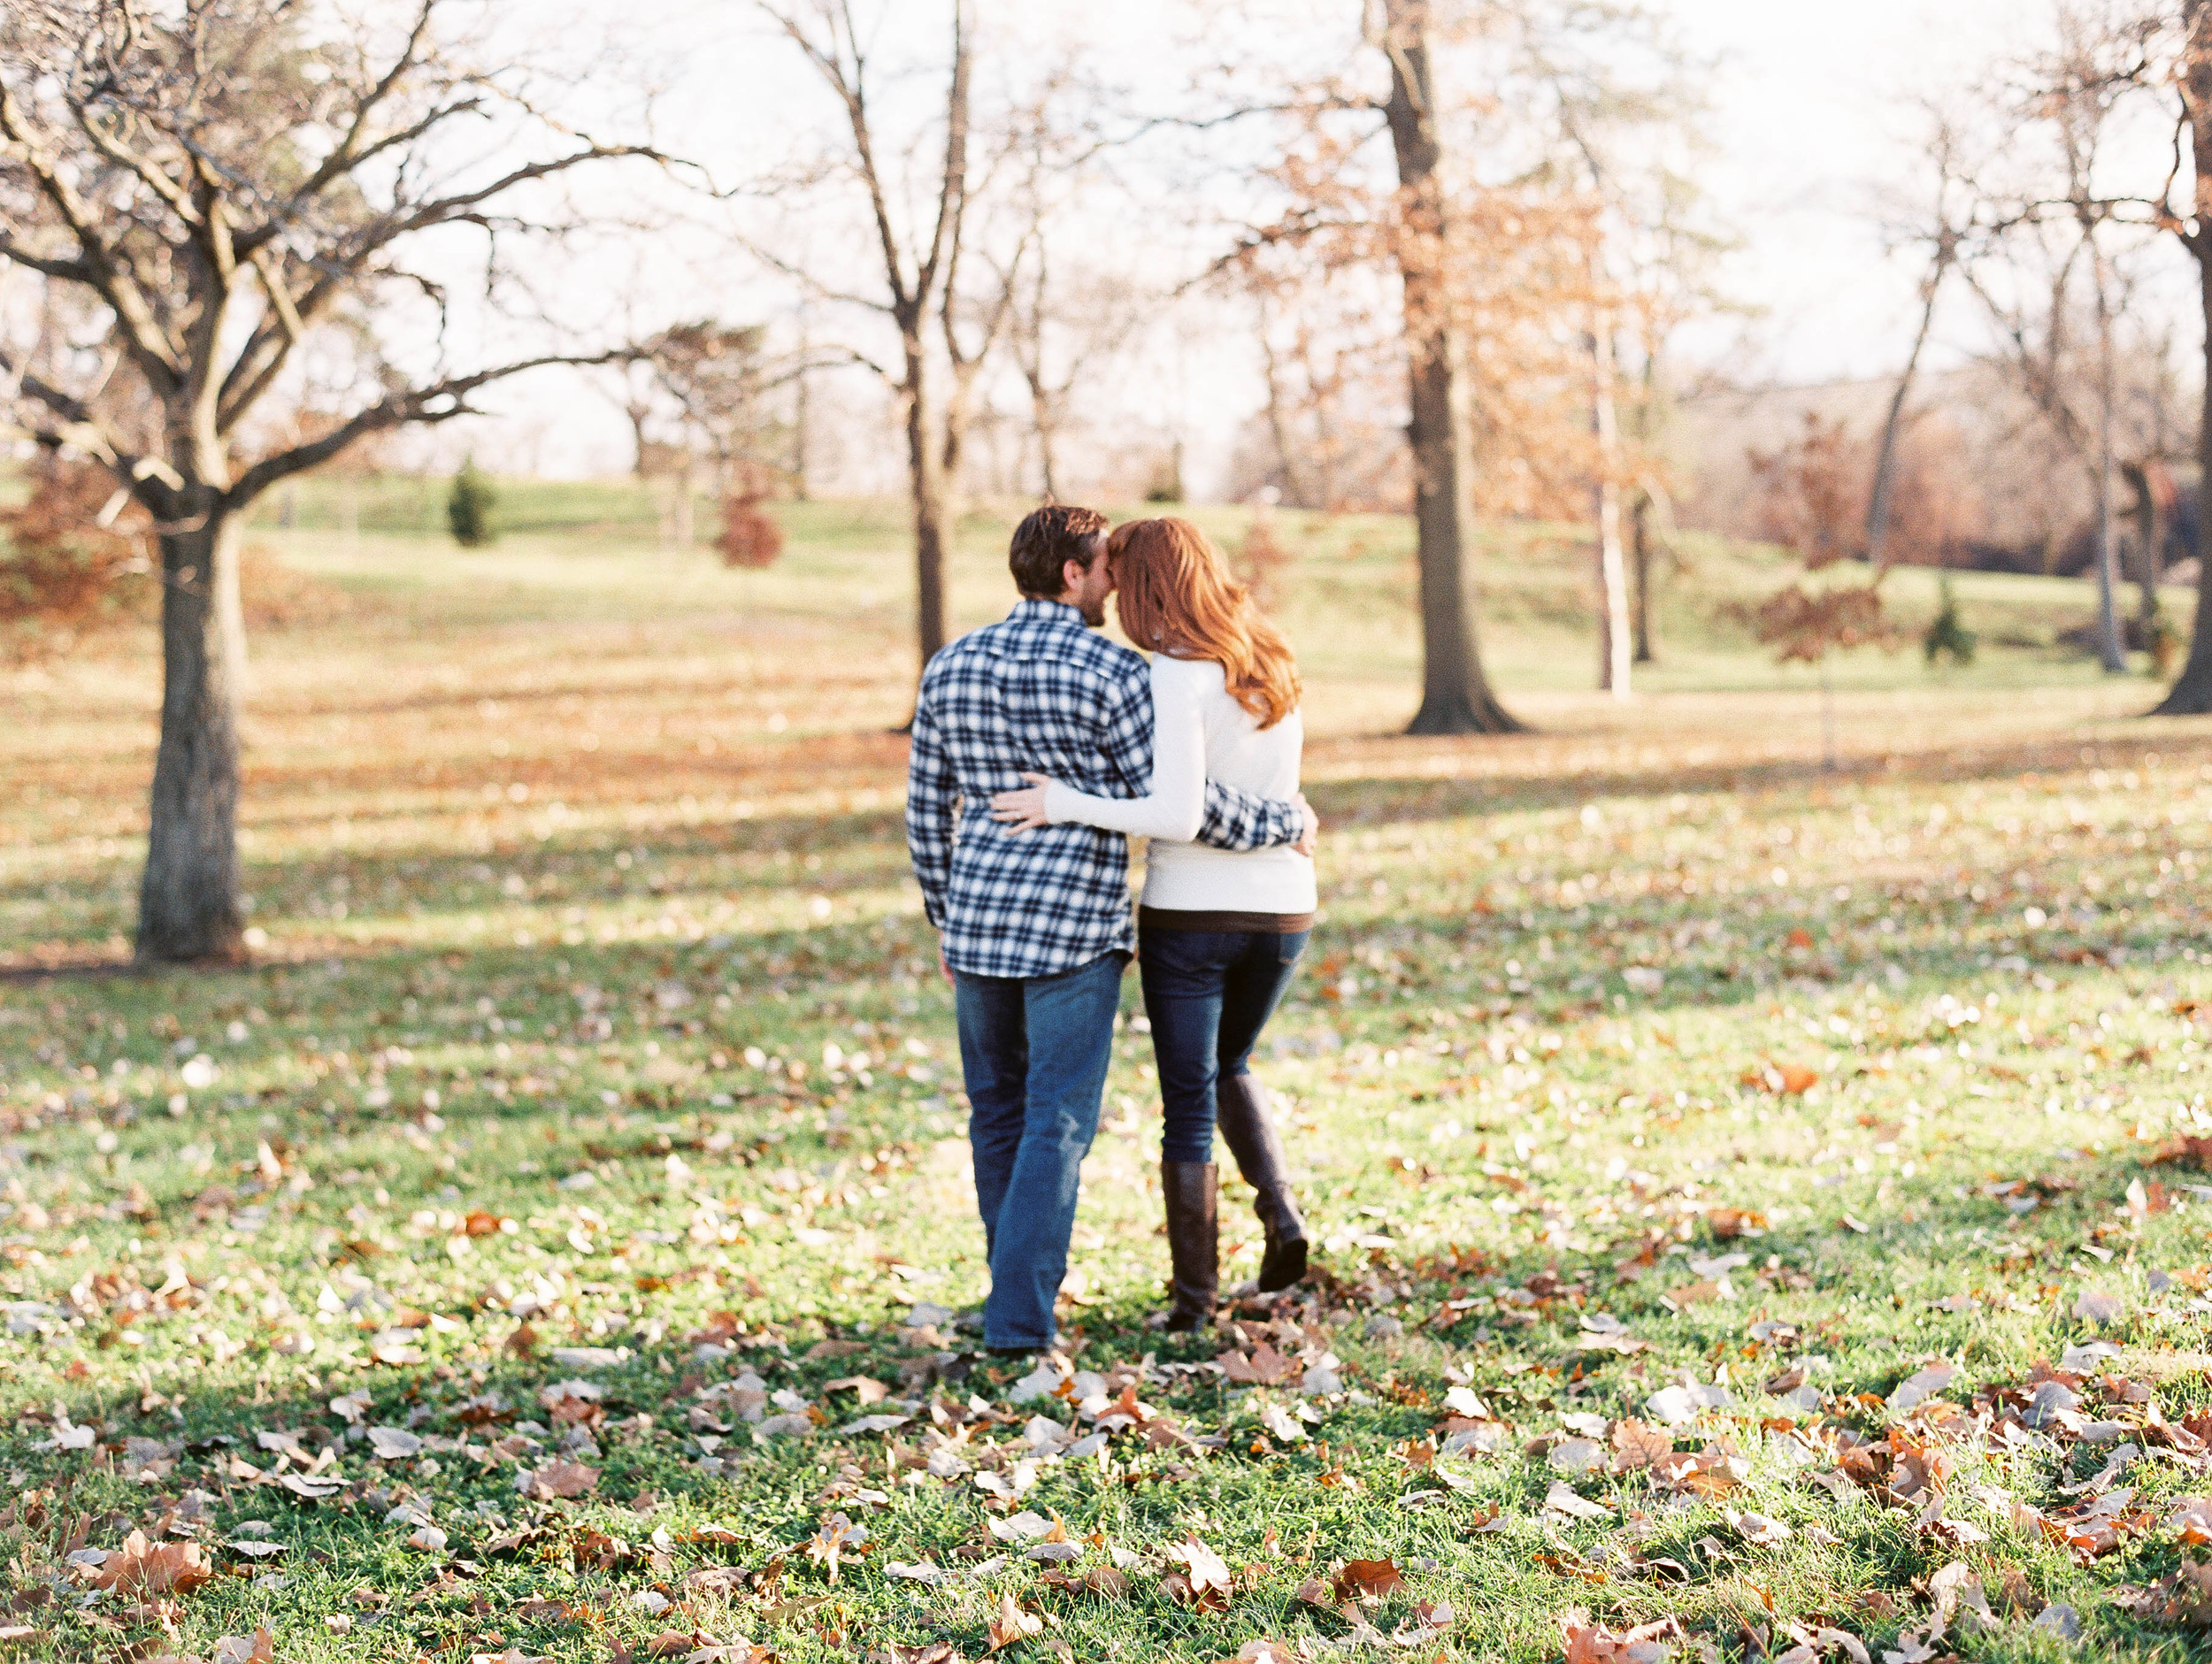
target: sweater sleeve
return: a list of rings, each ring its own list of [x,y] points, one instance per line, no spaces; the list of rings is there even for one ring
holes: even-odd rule
[[[1175,841],[1193,841],[1201,828],[1205,805],[1203,726],[1197,681],[1182,663],[1162,656],[1153,660],[1150,675],[1154,719],[1153,766],[1149,794],[1134,799],[1112,799],[1085,794],[1056,781],[1047,786],[1046,811],[1052,824],[1073,822],[1109,831]]]

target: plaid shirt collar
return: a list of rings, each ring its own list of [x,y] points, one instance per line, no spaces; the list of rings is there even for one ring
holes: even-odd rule
[[[1027,641],[1035,633],[1071,629],[1089,633],[1093,629],[1078,608],[1071,603],[1048,599],[1025,596],[1017,603],[993,633],[1005,641]]]

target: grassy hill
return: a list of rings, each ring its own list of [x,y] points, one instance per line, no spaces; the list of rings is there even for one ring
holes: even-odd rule
[[[476,554],[457,550],[443,533],[442,481],[389,477],[358,485],[358,542],[338,535],[346,484],[324,479],[301,482],[285,528],[281,496],[262,504],[256,528],[299,568],[391,596],[432,579],[462,579],[481,605],[642,613],[672,605],[747,615],[806,615],[833,592],[855,619],[895,635],[910,615],[912,587],[905,508],[895,500],[773,504],[788,544],[781,563],[764,573],[722,571],[710,549],[672,550],[658,541],[663,502],[638,482],[499,481],[501,543]],[[1411,686],[1419,673],[1412,525],[1404,516],[1274,513],[1269,519],[1288,562],[1279,579],[1278,611],[1313,673],[1361,692],[1379,717],[1389,686]],[[1582,527],[1512,523],[1484,526],[1473,570],[1485,653],[1502,686],[1563,691],[1594,686],[1596,663],[1594,559]],[[1812,671],[1778,667],[1750,636],[1741,611],[1798,574],[1781,552],[1693,533],[1654,583],[1657,664],[1638,670],[1638,686],[1659,693],[1809,686]],[[1985,649],[1972,669],[1950,674],[1966,686],[2016,686],[2095,678],[2094,665],[2058,639],[2093,617],[2094,592],[2082,581],[1968,572],[1955,579],[1965,620]],[[1870,688],[1916,686],[1926,679],[1916,641],[1939,605],[1934,572],[1905,568],[1887,579],[1889,606],[1904,646],[1839,656],[1831,670],[1837,685]],[[956,629],[988,620],[1004,607],[1004,541],[1025,504],[981,503],[957,522],[952,597]],[[1255,511],[1242,507],[1194,506],[1184,510],[1233,554],[1245,541]],[[711,537],[716,508],[703,498],[696,510],[701,538]],[[1148,504],[1110,504],[1116,519],[1160,510]],[[2190,597],[2174,591],[2169,603],[2185,617]]]

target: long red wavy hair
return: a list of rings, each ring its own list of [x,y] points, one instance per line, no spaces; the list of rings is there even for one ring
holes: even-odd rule
[[[1118,617],[1124,633],[1140,648],[1182,658],[1211,660],[1222,665],[1227,691],[1263,729],[1273,726],[1296,709],[1302,686],[1294,655],[1282,634],[1254,605],[1247,587],[1235,578],[1220,551],[1196,525],[1180,518],[1163,517],[1125,523],[1110,533],[1106,549],[1116,583]]]

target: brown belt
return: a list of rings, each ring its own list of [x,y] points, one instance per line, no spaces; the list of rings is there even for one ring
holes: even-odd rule
[[[1213,910],[1168,909],[1141,906],[1138,916],[1139,928],[1174,932],[1294,934],[1311,931],[1317,916],[1312,912],[1292,914]]]

